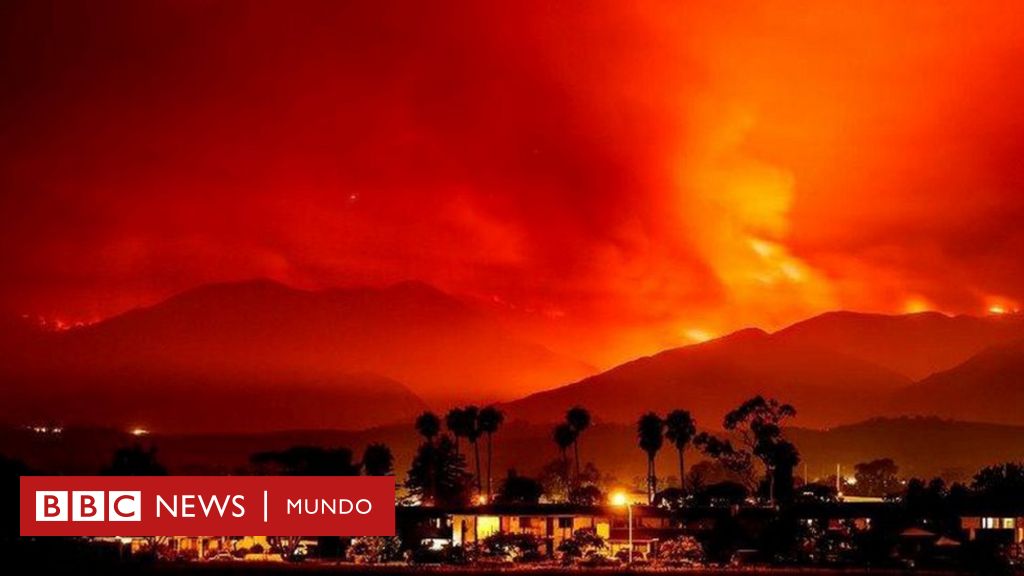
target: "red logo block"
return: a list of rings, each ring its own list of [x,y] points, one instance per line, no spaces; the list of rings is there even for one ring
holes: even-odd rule
[[[286,534],[354,536],[382,536],[394,534],[394,509],[395,487],[393,477],[276,477],[272,476],[162,477],[55,477],[27,476],[20,479],[20,528],[22,536],[107,536],[130,535],[159,536],[199,534],[240,534],[263,535]]]

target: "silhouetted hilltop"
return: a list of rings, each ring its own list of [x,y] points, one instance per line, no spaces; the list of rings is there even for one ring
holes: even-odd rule
[[[387,423],[424,407],[417,396],[436,401],[458,398],[482,399],[508,397],[539,383],[570,380],[588,372],[588,367],[506,333],[496,322],[462,302],[422,283],[404,283],[385,288],[361,288],[303,291],[265,280],[202,286],[150,307],[137,309],[90,326],[45,334],[29,347],[7,348],[0,371],[11,392],[0,412],[0,418],[14,422],[37,418],[73,423],[158,422],[172,430],[213,430],[219,422],[222,430],[312,427],[354,428]],[[202,411],[215,402],[224,413],[219,419]]]
[[[901,413],[930,414],[951,418],[1014,424],[1024,423],[1024,340],[1009,344],[1002,344],[988,348],[951,369],[935,374],[896,394],[893,409]]]
[[[795,324],[776,333],[776,337],[792,343],[820,346],[882,366],[916,380],[955,366],[990,346],[1024,338],[1024,315],[997,315],[977,317],[963,315],[949,316],[936,312],[899,315],[870,314],[844,311],[823,314]]]
[[[559,420],[569,407],[578,404],[587,406],[598,420],[633,423],[639,415],[648,410],[664,412],[677,406],[694,412],[701,425],[717,425],[727,411],[755,394],[774,396],[797,406],[801,426],[820,426],[860,420],[877,414],[876,408],[891,392],[911,383],[909,379],[888,369],[821,346],[779,338],[756,329],[746,329],[706,343],[668,350],[652,356],[638,359],[564,387],[535,394],[504,406],[512,417],[538,422]]]

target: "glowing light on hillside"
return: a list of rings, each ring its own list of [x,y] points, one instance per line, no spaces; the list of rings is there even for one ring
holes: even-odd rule
[[[904,312],[910,314],[920,313],[934,310],[934,306],[929,301],[921,297],[915,296],[908,299],[904,304]]]
[[[714,336],[710,332],[700,329],[695,328],[693,329],[688,329],[683,332],[684,336],[691,341],[696,343],[705,342],[712,339]]]

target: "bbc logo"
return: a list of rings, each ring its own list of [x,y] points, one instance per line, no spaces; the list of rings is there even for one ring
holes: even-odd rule
[[[35,519],[39,522],[65,522],[69,521],[78,522],[95,522],[112,521],[141,522],[141,491],[35,491]]]

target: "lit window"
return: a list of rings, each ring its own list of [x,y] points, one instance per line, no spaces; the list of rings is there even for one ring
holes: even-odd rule
[[[477,520],[477,537],[482,540],[500,531],[500,521],[498,517],[494,516],[480,516]]]

